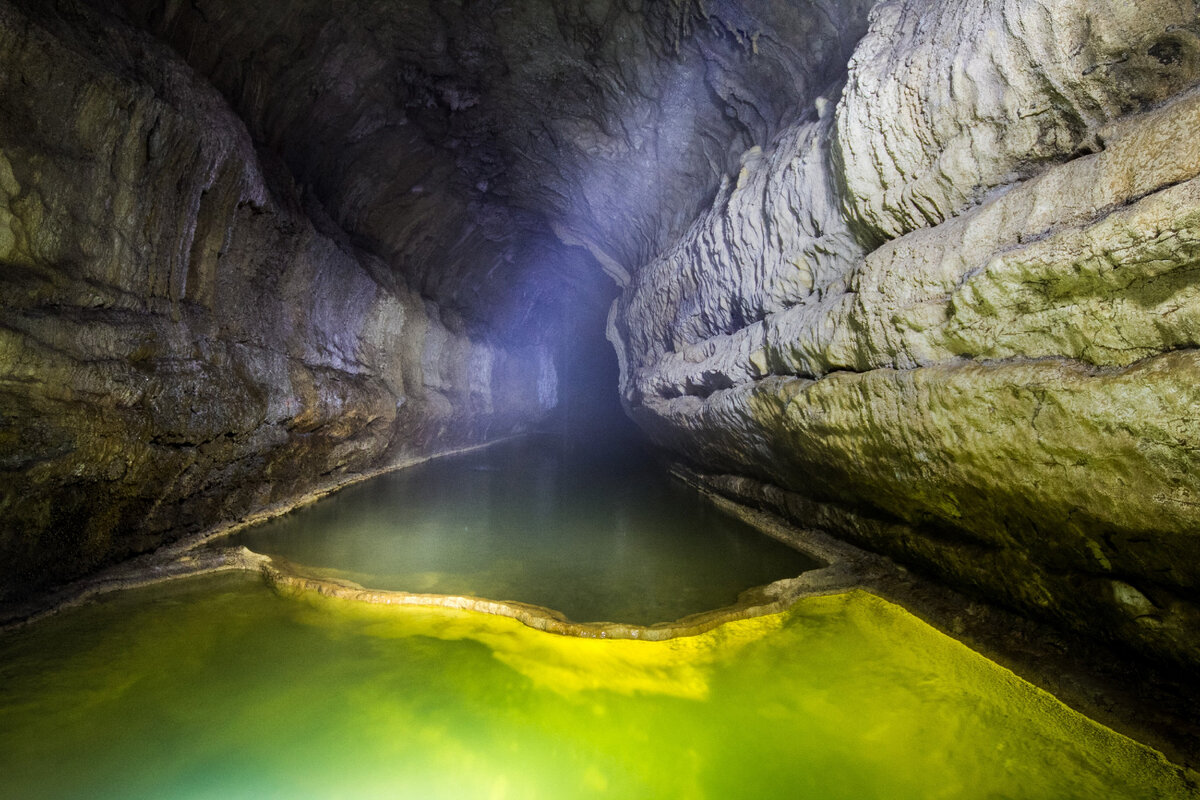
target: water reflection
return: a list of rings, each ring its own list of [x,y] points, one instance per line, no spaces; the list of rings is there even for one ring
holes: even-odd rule
[[[610,621],[650,624],[728,605],[745,589],[797,574],[816,565],[812,560],[714,509],[692,490],[670,479],[645,449],[628,442],[599,442],[590,447],[550,437],[530,437],[386,475],[343,491],[312,506],[237,535],[230,542],[311,567],[321,568],[373,588],[476,596],[533,603],[553,608],[578,621]]]

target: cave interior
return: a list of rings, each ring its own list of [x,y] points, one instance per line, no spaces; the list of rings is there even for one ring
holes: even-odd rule
[[[1109,719],[1191,767],[1200,762],[1200,734],[1187,720],[1200,658],[1200,150],[1200,13],[1194,0],[791,0],[286,0],[0,0],[0,601],[6,626],[150,573],[134,565],[275,515],[372,475],[529,433],[559,438],[580,449],[626,442],[723,506],[816,537],[894,598],[1018,670],[1042,677],[1065,662],[1154,686]]]

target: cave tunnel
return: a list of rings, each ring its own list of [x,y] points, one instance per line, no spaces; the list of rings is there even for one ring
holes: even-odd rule
[[[1200,11],[1193,0],[277,0],[0,0],[0,685],[0,768],[16,797],[404,796],[423,797],[1200,797],[1200,269]],[[399,567],[346,532],[354,501],[402,560],[490,544],[451,582],[440,562]],[[534,568],[592,568],[550,580]],[[355,561],[303,564],[333,551]]]

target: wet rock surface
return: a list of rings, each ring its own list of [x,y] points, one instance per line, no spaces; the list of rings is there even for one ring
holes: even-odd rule
[[[621,366],[620,397],[641,428],[723,493],[823,528],[1015,608],[1177,663],[1200,665],[1200,468],[1196,456],[1200,154],[1192,135],[1200,120],[1200,23],[1192,0],[1062,0],[749,3],[701,0],[544,3],[304,0],[287,5],[139,0],[2,0],[0,21],[0,588],[16,595],[387,465],[496,438],[540,421],[570,390],[558,376],[594,373],[578,344],[619,291],[607,323]]]
[[[152,38],[98,12],[0,5],[0,80],[5,110],[0,126],[0,353],[0,588],[14,596],[253,511],[376,466],[503,435],[543,415],[554,403],[557,386],[551,353],[538,342],[504,345],[457,326],[377,259],[325,225],[275,157],[258,148],[219,94]]]
[[[207,527],[253,513],[383,466],[496,438],[537,422],[563,398],[558,375],[587,376],[592,370],[580,330],[599,327],[616,286],[687,227],[746,149],[770,140],[837,74],[867,22],[869,2],[777,4],[689,3],[306,2],[278,4],[7,0],[0,7],[4,118],[0,125],[0,258],[5,371],[0,384],[3,595],[18,595]]]
[[[639,272],[613,317],[609,335],[625,349],[624,400],[652,438],[677,451],[733,497],[752,497],[802,523],[821,526],[1017,608],[1187,664],[1200,662],[1196,564],[1200,563],[1195,408],[1197,160],[1190,131],[1196,123],[1195,5],[1163,3],[1152,17],[1100,3],[893,3],[878,4],[835,108],[801,121],[743,173],[739,187],[693,227],[681,248]],[[700,322],[688,327],[649,312],[665,298]],[[1147,55],[1166,39],[1176,43],[1168,60]],[[784,189],[738,195],[751,181]],[[781,214],[776,200],[789,194],[801,198]]]

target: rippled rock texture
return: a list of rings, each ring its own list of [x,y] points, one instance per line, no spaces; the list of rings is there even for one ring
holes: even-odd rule
[[[353,474],[501,436],[536,423],[565,398],[591,390],[593,340],[601,345],[609,303],[631,274],[685,231],[744,153],[785,130],[820,89],[836,79],[866,24],[870,0],[774,4],[686,2],[448,2],[444,0],[299,0],[285,4],[211,0],[183,3],[148,0],[1,0],[0,5],[0,329],[4,351],[0,370],[0,596],[23,593],[206,526],[279,504]]]
[[[257,146],[220,95],[161,44],[114,19],[78,7],[74,16],[31,4],[25,9],[0,4],[0,298],[0,589],[14,595],[54,580],[63,580],[168,539],[290,499],[356,471],[495,438],[538,418],[556,402],[555,364],[546,344],[479,335],[413,289],[379,257],[355,245],[298,186],[275,154]]]
[[[1200,481],[1198,248],[1200,244],[1200,25],[1194,0],[804,0],[782,4],[729,0],[572,0],[565,2],[322,0],[251,4],[229,0],[0,0],[0,347],[0,583],[9,593],[67,577],[189,531],[281,502],[349,474],[497,437],[535,422],[595,372],[582,343],[605,317],[621,364],[621,400],[644,431],[727,494],[825,528],[1019,608],[1186,663],[1200,664]]]
[[[1193,2],[1114,3],[1055,0],[1000,2],[898,0],[876,5],[868,32],[851,57],[843,89],[756,153],[679,243],[638,272],[613,316],[610,335],[625,350],[624,397],[635,418],[652,436],[700,466],[725,493],[779,509],[801,524],[819,525],[1026,610],[1185,662],[1200,662],[1200,417],[1200,297],[1200,174],[1197,9]]]

